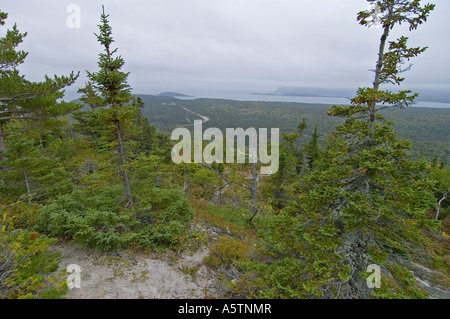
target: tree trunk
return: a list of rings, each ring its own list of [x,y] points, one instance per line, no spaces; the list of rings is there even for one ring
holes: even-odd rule
[[[190,191],[190,180],[188,179],[186,179],[184,183],[183,191],[182,192],[183,194],[188,196]]]
[[[384,54],[387,40],[390,30],[388,25],[384,29],[383,35],[381,36],[378,56],[378,60],[376,65],[375,74],[375,78],[373,83],[373,87],[377,92],[381,84],[381,73],[383,66]],[[376,118],[376,102],[371,102],[369,105],[369,120],[368,127],[371,134],[372,134],[374,130],[374,126]]]
[[[303,159],[302,168],[300,172],[300,176],[303,176],[306,172],[308,165],[308,155],[306,151],[304,151],[303,154]]]
[[[0,161],[4,161],[5,159],[1,152],[7,151],[6,150],[6,148],[5,141],[2,129],[2,126],[0,122]]]
[[[438,203],[437,209],[436,220],[438,220],[439,219],[440,211],[442,203],[442,202],[446,200],[450,191],[450,189],[446,191],[443,195],[443,196]]]
[[[383,66],[383,62],[385,54],[385,50],[387,41],[390,31],[391,27],[392,19],[393,11],[395,4],[391,3],[389,10],[387,20],[391,21],[391,22],[384,26],[384,30],[382,35],[380,39],[380,43],[378,56],[378,60],[376,65],[375,74],[375,78],[373,84],[373,88],[377,91],[382,83],[381,74]],[[368,126],[371,135],[374,130],[374,126],[376,118],[376,102],[369,103],[369,128]]]
[[[89,175],[91,170],[91,165],[90,160],[88,155],[86,158],[86,175]]]
[[[40,131],[39,133],[39,137],[40,147],[42,151],[44,148],[43,144],[42,135]]]
[[[116,122],[116,131],[118,146],[118,150],[120,158],[120,163],[119,167],[123,174],[125,190],[128,203],[129,208],[130,207],[134,206],[130,184],[127,170],[122,168],[126,164],[124,151],[122,138],[121,133],[120,121],[116,119],[115,124]]]
[[[256,163],[253,163],[252,176],[251,196],[252,204],[252,216],[249,220],[249,222],[253,222],[252,221],[255,217],[258,211],[257,206],[257,180],[258,178],[256,170]]]
[[[25,181],[27,196],[27,202],[30,203],[31,201],[31,190],[29,182],[29,179],[25,169],[23,168],[24,181]]]
[[[389,28],[387,25],[384,30],[382,37],[381,35],[379,50],[378,56],[378,60],[376,66],[375,75],[375,79],[373,83],[374,90],[378,90],[381,84],[381,71],[382,71],[384,55],[387,39],[389,35]]]

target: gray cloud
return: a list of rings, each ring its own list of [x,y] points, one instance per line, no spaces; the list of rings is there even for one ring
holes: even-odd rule
[[[355,87],[369,85],[372,75],[369,71],[375,63],[380,29],[366,29],[356,22],[357,12],[368,7],[365,0],[190,0],[110,1],[2,0],[1,9],[9,13],[8,28],[16,21],[19,29],[29,33],[21,48],[31,53],[21,70],[29,79],[38,80],[45,74],[66,74],[73,70],[81,71],[82,77],[75,86],[82,86],[85,79],[85,70],[95,70],[98,52],[102,51],[93,34],[97,29],[102,2],[109,14],[118,51],[126,60],[126,70],[131,72],[129,80],[136,93],[157,93],[163,90],[186,90],[193,89],[267,91],[282,86],[337,87]],[[426,53],[414,61],[415,65],[408,75],[406,84],[414,88],[450,88],[450,45],[446,31],[450,29],[450,21],[446,16],[450,9],[450,0],[435,0],[437,7],[427,23],[414,32],[406,32],[411,39],[411,44],[431,47]],[[70,29],[66,27],[67,6],[74,3],[81,7],[81,29]]]

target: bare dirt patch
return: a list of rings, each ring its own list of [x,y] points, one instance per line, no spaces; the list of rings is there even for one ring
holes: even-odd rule
[[[81,267],[81,288],[74,288],[69,291],[66,297],[70,299],[186,299],[219,298],[221,290],[217,276],[210,269],[203,265],[203,260],[210,251],[205,247],[193,253],[183,253],[177,256],[170,254],[159,255],[133,252],[129,251],[109,252],[101,252],[87,248],[78,248],[65,243],[54,247],[54,249],[62,252],[62,261],[59,269],[65,269],[73,263]]]

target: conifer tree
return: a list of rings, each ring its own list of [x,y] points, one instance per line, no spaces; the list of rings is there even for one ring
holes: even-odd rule
[[[53,77],[46,76],[43,82],[31,82],[19,73],[17,67],[26,61],[27,53],[17,48],[23,41],[27,34],[20,32],[15,24],[12,29],[6,31],[5,36],[0,39],[0,181],[0,188],[10,194],[22,189],[17,195],[28,195],[28,200],[33,190],[33,183],[39,189],[41,194],[48,192],[47,186],[59,184],[51,178],[57,176],[59,172],[51,172],[55,166],[54,159],[52,165],[48,165],[52,160],[45,161],[43,136],[54,131],[53,137],[59,136],[62,123],[58,118],[79,108],[79,104],[60,101],[64,94],[64,88],[74,83],[78,76],[72,72],[69,76]],[[4,26],[8,15],[0,11],[0,26]],[[23,189],[17,185],[24,185]]]
[[[304,134],[307,128],[307,124],[305,119],[298,125],[297,131],[292,133],[283,134],[283,141],[280,145],[280,149],[279,168],[278,172],[270,177],[270,186],[272,201],[272,205],[279,209],[283,209],[286,205],[290,197],[288,194],[288,187],[293,184],[306,169],[308,164],[306,158],[308,154],[306,148],[302,149],[297,145],[298,141]]]
[[[383,33],[380,43],[373,88],[359,88],[358,93],[349,106],[335,106],[328,111],[329,115],[344,117],[346,123],[337,127],[317,168],[293,186],[296,200],[289,205],[282,216],[277,217],[277,226],[282,221],[285,225],[282,234],[273,232],[268,238],[270,250],[280,256],[289,256],[282,261],[297,269],[288,286],[278,287],[278,294],[292,297],[361,298],[375,297],[384,298],[426,298],[426,293],[418,287],[411,270],[414,257],[419,256],[430,263],[433,259],[430,241],[423,235],[423,229],[436,230],[438,223],[426,217],[426,213],[434,207],[436,202],[432,192],[433,183],[427,176],[427,162],[407,159],[405,150],[411,147],[411,142],[398,139],[391,124],[378,111],[388,107],[405,107],[411,104],[417,95],[405,90],[396,93],[380,89],[380,85],[389,83],[400,84],[404,80],[399,75],[410,67],[402,68],[404,62],[424,52],[426,48],[407,48],[407,38],[403,36],[397,40],[388,42],[389,34],[397,24],[408,23],[412,31],[425,21],[435,6],[429,4],[422,6],[419,0],[368,0],[378,8],[358,13],[358,20],[362,25],[369,26],[369,18],[378,10]],[[367,269],[370,264],[380,265],[382,273],[381,289],[371,290],[366,283]]]
[[[431,11],[436,7],[432,4],[421,6],[421,1],[413,0],[367,0],[372,6],[371,10],[359,12],[357,19],[361,25],[369,27],[378,22],[383,31],[379,44],[378,57],[374,71],[375,75],[372,88],[359,88],[357,97],[352,100],[352,105],[348,107],[335,106],[328,113],[333,116],[352,117],[359,116],[367,121],[369,131],[366,138],[361,145],[371,144],[377,118],[377,113],[381,110],[391,106],[403,108],[413,103],[418,94],[413,94],[408,90],[403,90],[397,93],[393,93],[388,90],[380,90],[381,86],[385,84],[399,85],[405,80],[400,75],[410,69],[411,65],[404,67],[405,63],[424,52],[428,47],[407,47],[408,37],[402,36],[396,40],[388,41],[394,27],[403,23],[409,24],[409,31],[416,30],[420,24],[426,22]]]
[[[124,65],[124,59],[120,56],[115,56],[118,50],[111,47],[114,41],[112,34],[112,30],[108,20],[109,15],[105,15],[104,8],[101,17],[101,23],[99,27],[100,32],[96,36],[99,43],[103,46],[104,50],[99,56],[98,65],[100,69],[96,72],[87,72],[89,80],[85,87],[79,91],[84,93],[82,100],[91,106],[92,110],[81,115],[86,117],[85,123],[93,124],[93,129],[97,131],[98,135],[110,140],[117,151],[118,157],[118,164],[119,170],[123,178],[126,199],[129,207],[134,205],[129,173],[126,167],[128,162],[126,142],[131,137],[137,134],[136,128],[134,126],[134,120],[139,111],[139,106],[137,106],[131,93],[131,89],[127,81],[129,74],[120,70]]]
[[[344,267],[350,267],[348,293],[358,293],[365,297],[369,291],[360,275],[370,263],[383,265],[383,271],[393,277],[392,286],[385,283],[384,289],[374,291],[372,295],[380,297],[420,297],[424,296],[411,279],[411,275],[407,269],[412,266],[408,261],[411,255],[424,254],[428,242],[422,233],[421,227],[435,228],[436,224],[426,218],[426,213],[433,204],[431,189],[431,182],[426,177],[426,162],[415,162],[406,158],[405,150],[411,147],[410,141],[398,140],[392,126],[378,111],[390,107],[404,108],[413,103],[417,95],[408,90],[403,90],[396,93],[379,88],[384,84],[400,84],[405,79],[399,76],[411,66],[403,67],[404,63],[424,52],[426,47],[408,48],[407,43],[408,38],[404,36],[392,41],[388,41],[392,30],[397,24],[408,23],[410,32],[426,21],[430,13],[435,8],[433,4],[422,5],[418,0],[368,0],[374,7],[370,10],[358,13],[358,21],[365,26],[371,25],[368,18],[378,12],[377,18],[382,27],[383,33],[380,39],[378,58],[375,70],[375,76],[372,88],[360,88],[356,97],[351,100],[351,105],[347,107],[336,106],[329,110],[329,115],[345,117],[346,121],[334,134],[335,139],[328,149],[327,155],[330,160],[325,174],[321,173],[321,188],[327,182],[329,189],[324,194],[328,198],[318,207],[309,207],[307,202],[303,208],[313,210],[322,218],[326,231],[319,232],[318,240],[335,237],[341,244],[335,249]]]
[[[316,124],[314,131],[312,135],[312,138],[308,146],[309,160],[309,164],[311,168],[313,168],[315,163],[320,160],[321,154],[321,152],[319,144],[319,137],[318,128]]]
[[[3,128],[6,123],[12,120],[28,121],[30,129],[35,128],[39,121],[49,118],[53,118],[70,112],[79,108],[78,104],[57,101],[63,97],[64,93],[62,89],[74,83],[79,76],[72,73],[68,76],[64,76],[51,78],[46,76],[44,82],[31,82],[26,80],[24,76],[20,75],[17,67],[24,62],[28,54],[21,50],[17,50],[17,46],[22,43],[27,34],[19,31],[15,24],[11,30],[7,30],[5,36],[0,39],[0,153],[6,150],[5,141],[5,137],[12,132],[4,132]],[[8,15],[0,10],[0,26],[4,26]]]

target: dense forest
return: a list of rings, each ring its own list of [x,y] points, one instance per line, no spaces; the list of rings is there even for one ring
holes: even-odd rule
[[[406,36],[391,40],[391,30],[401,23],[417,29],[434,9],[434,5],[407,0],[380,0],[376,2],[381,26],[380,51],[375,65],[373,87],[355,89],[356,94],[349,105],[338,106],[245,102],[206,99],[180,100],[169,97],[133,96],[124,67],[125,61],[115,46],[108,15],[103,10],[96,38],[103,49],[92,53],[92,58],[98,60],[98,69],[87,72],[88,81],[79,89],[80,99],[74,102],[64,101],[64,89],[75,84],[80,74],[46,77],[40,82],[29,81],[17,68],[26,61],[27,53],[17,48],[28,37],[15,25],[0,38],[0,298],[64,298],[68,290],[66,270],[58,271],[61,253],[51,248],[60,241],[104,251],[132,250],[141,252],[190,251],[206,246],[210,253],[203,260],[204,265],[220,273],[228,298],[334,298],[338,299],[371,298],[430,298],[430,291],[422,284],[425,280],[445,293],[449,289],[450,179],[448,134],[449,110],[408,109],[418,95],[406,90],[396,92],[381,90],[384,83],[402,84],[403,63],[421,54],[426,48],[410,48]],[[259,162],[176,164],[172,161],[170,130],[198,119],[195,113],[209,117],[204,128],[250,127],[281,128],[278,173],[261,176]],[[370,26],[373,9],[357,13],[361,26]],[[9,14],[0,11],[0,25],[3,29]],[[369,270],[379,268],[381,285]]]
[[[174,128],[184,125],[192,124],[197,117],[179,106],[183,106],[194,112],[208,117],[209,121],[204,124],[204,128],[216,127],[222,130],[232,127],[280,128],[281,133],[291,133],[296,131],[298,125],[304,118],[309,125],[305,134],[299,143],[308,141],[317,125],[320,144],[323,145],[328,136],[336,126],[343,123],[342,119],[327,116],[327,111],[332,105],[274,102],[237,101],[212,99],[183,99],[146,95],[137,95],[145,105],[142,112],[156,128],[163,132],[170,133]],[[395,131],[401,139],[409,139],[413,144],[411,149],[406,152],[413,158],[423,158],[431,160],[436,156],[439,162],[450,166],[450,125],[450,109],[440,109],[411,107],[406,109],[387,108],[384,113],[392,123]]]

